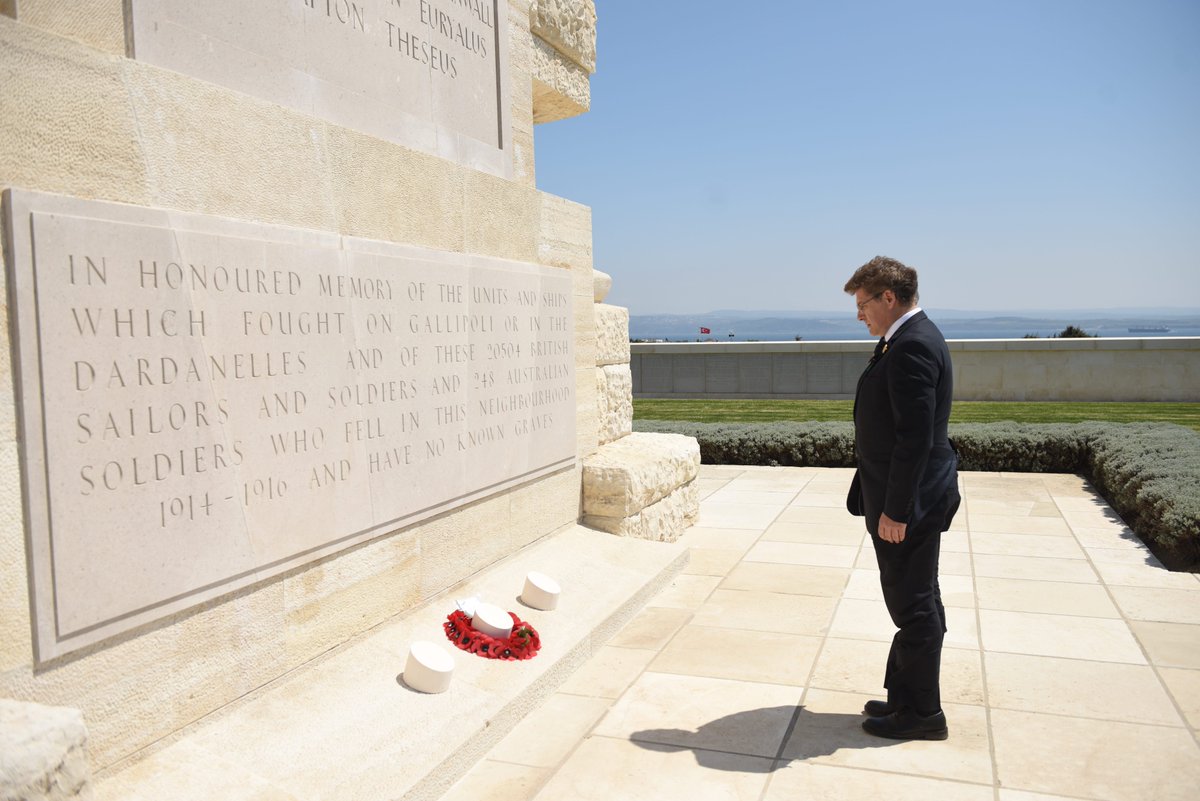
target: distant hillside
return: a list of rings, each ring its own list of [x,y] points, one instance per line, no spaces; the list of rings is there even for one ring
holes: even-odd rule
[[[688,341],[702,340],[771,341],[856,339],[870,338],[863,324],[852,313],[814,312],[770,312],[722,310],[703,314],[630,315],[630,334],[632,339]],[[1147,336],[1146,332],[1129,332],[1129,328],[1157,327],[1169,329],[1152,333],[1170,336],[1200,336],[1200,308],[1183,314],[1178,309],[1164,315],[1156,310],[1080,310],[1023,312],[991,311],[986,312],[928,309],[928,313],[950,339],[1019,338],[1028,335],[1048,337],[1073,324],[1092,334],[1109,337]],[[711,329],[709,334],[700,333],[701,328]]]
[[[1193,319],[1200,316],[1200,307],[1127,307],[1064,309],[1026,309],[972,310],[922,306],[930,314],[949,319],[972,319],[1009,317],[1027,319],[1080,315],[1092,318],[1137,318],[1144,317]],[[775,318],[794,319],[809,319],[841,316],[845,310],[743,310],[717,309],[699,313],[676,314],[658,313],[637,314],[641,317],[715,317],[734,320]],[[853,308],[848,306],[852,316]]]

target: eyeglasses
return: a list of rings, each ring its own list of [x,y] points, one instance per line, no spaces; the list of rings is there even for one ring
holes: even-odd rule
[[[861,302],[856,303],[857,308],[859,312],[863,311],[866,305],[882,296],[883,292],[878,293]]]

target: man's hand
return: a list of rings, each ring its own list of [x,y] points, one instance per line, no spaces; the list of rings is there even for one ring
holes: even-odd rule
[[[880,538],[888,543],[898,544],[904,541],[906,533],[907,524],[903,522],[898,522],[892,519],[884,513],[880,517],[878,525],[878,533]]]

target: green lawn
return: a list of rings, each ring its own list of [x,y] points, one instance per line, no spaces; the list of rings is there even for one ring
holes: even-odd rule
[[[1200,431],[1200,403],[1136,403],[980,402],[962,401],[953,404],[952,422],[985,422],[1012,421],[1026,423],[1099,421],[1114,422],[1172,422]],[[634,399],[634,419],[678,420],[697,422],[843,421],[851,421],[853,401],[822,400],[686,400]]]

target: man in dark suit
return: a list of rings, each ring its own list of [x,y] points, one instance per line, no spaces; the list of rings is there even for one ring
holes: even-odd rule
[[[957,486],[957,457],[947,436],[952,390],[951,362],[944,336],[917,305],[917,271],[893,259],[878,256],[857,270],[843,288],[855,298],[859,317],[880,340],[857,385],[854,412],[857,470],[846,502],[851,513],[863,516],[874,544],[885,603],[897,631],[892,642],[885,673],[886,701],[867,701],[863,727],[869,734],[898,739],[945,739],[949,732],[940,699],[939,676],[945,617],[937,576],[940,536],[948,528],[961,500]]]

